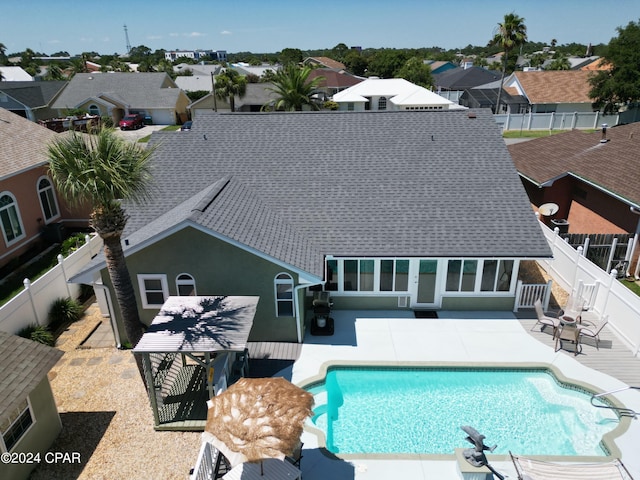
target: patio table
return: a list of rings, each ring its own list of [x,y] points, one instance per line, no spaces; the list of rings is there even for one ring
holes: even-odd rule
[[[255,463],[251,463],[247,462],[240,464],[235,467],[222,477],[223,480],[287,480],[285,479],[297,480],[301,480],[301,471],[289,462],[273,458],[268,458]]]

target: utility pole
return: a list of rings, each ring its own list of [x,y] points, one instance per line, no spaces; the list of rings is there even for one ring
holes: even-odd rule
[[[217,103],[215,87],[215,77],[213,72],[211,72],[212,86],[212,91],[214,106],[214,111],[217,112]]]
[[[124,24],[124,29],[126,41],[126,50],[127,54],[129,54],[131,50],[131,47],[128,35],[128,32],[126,24]]]

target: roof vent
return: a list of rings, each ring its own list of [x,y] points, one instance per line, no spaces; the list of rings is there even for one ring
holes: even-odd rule
[[[610,140],[608,140],[606,135],[608,124],[604,123],[602,125],[602,134],[601,138],[600,143],[606,143]]]
[[[468,118],[470,119],[474,119],[476,118],[476,114],[473,112],[469,112],[468,114]]]

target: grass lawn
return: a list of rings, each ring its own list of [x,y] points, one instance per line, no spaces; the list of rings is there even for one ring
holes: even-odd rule
[[[162,129],[161,131],[175,131],[179,130],[181,126],[179,125],[171,125]],[[151,135],[146,135],[148,136],[143,137],[138,140],[138,143],[147,143],[150,139]]]

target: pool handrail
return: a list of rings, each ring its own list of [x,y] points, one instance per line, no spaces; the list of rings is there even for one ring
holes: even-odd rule
[[[597,394],[593,394],[590,401],[593,406],[599,408],[603,408],[612,410],[616,412],[621,416],[626,416],[630,417],[637,418],[640,414],[632,409],[624,407],[617,407],[610,405],[599,405],[594,403],[594,400],[597,398],[627,390],[632,389],[640,390],[640,387],[636,386],[627,386],[622,388],[621,388],[610,391]]]

